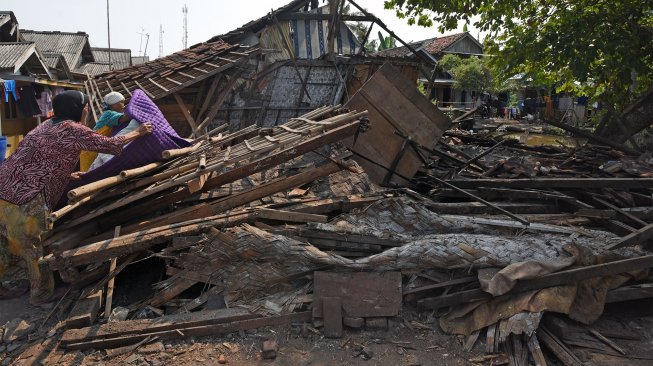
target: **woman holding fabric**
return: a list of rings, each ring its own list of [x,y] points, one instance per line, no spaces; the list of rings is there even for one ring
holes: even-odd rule
[[[126,135],[112,138],[103,136],[84,126],[78,121],[84,121],[88,113],[88,97],[80,91],[67,91],[53,98],[54,117],[43,123],[27,134],[15,153],[10,156],[0,167],[0,281],[5,280],[11,256],[18,256],[26,263],[30,288],[30,303],[37,305],[54,300],[54,282],[52,272],[44,266],[40,266],[38,261],[42,254],[40,243],[47,233],[46,218],[64,193],[70,179],[79,179],[82,173],[74,172],[82,150],[119,154],[127,143],[152,132],[152,126],[148,123],[143,124],[136,130]],[[0,282],[0,299],[13,297],[20,294],[20,289],[9,289]]]
[[[121,93],[113,91],[104,96],[102,105],[103,107],[103,112],[93,128],[94,131],[104,136],[112,136],[115,128],[121,124],[130,121],[130,117],[124,113],[124,104],[125,98]],[[84,172],[88,171],[98,155],[97,152],[83,151],[80,158],[80,171]]]

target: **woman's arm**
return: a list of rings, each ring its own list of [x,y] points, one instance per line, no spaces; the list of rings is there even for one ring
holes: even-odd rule
[[[139,137],[147,135],[152,133],[153,128],[151,123],[143,123],[137,129],[126,134],[121,137],[125,137],[125,144],[130,142],[138,138]]]
[[[152,125],[149,123],[144,123],[136,130],[122,136],[110,137],[106,137],[95,132],[87,127],[77,123],[70,123],[68,130],[68,134],[72,140],[71,142],[80,150],[91,151],[116,155],[121,154],[123,146],[141,136],[147,135],[152,132]]]

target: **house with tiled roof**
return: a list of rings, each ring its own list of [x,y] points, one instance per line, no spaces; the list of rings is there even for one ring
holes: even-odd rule
[[[483,45],[474,37],[468,32],[463,32],[444,36],[431,38],[408,44],[417,52],[421,52],[436,61],[440,60],[445,54],[455,54],[464,57],[477,56],[479,57],[483,55]],[[440,106],[470,107],[476,91],[456,90],[454,87],[454,81],[449,74],[440,70],[435,73],[432,83],[430,99],[437,99]],[[376,52],[372,55],[391,59],[418,59],[418,57],[406,47],[402,46]],[[425,66],[424,74],[430,75],[433,68]],[[426,77],[422,77],[419,82],[426,85],[430,82]]]

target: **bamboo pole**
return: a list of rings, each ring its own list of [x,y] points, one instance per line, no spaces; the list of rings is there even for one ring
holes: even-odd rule
[[[162,152],[162,158],[164,159],[168,159],[184,155],[191,153],[195,151],[200,147],[203,142],[204,141],[201,141],[189,147],[178,149],[166,150]]]
[[[126,179],[134,177],[143,174],[147,173],[161,166],[163,164],[160,162],[156,162],[154,163],[148,164],[144,166],[128,170],[122,171],[119,175],[124,179]]]
[[[116,185],[124,181],[124,178],[120,175],[109,177],[86,185],[73,189],[68,192],[67,197],[71,200],[78,200],[82,197],[84,197],[103,189]]]

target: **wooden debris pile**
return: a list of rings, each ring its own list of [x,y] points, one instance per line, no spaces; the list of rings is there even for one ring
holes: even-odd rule
[[[228,134],[223,126],[194,141],[190,148],[164,152],[164,160],[69,192],[69,205],[51,214],[55,234],[44,243],[48,255],[41,259],[73,286],[70,293],[51,313],[66,329],[57,340],[59,350],[119,349],[162,339],[218,335],[267,326],[312,322],[327,337],[342,337],[344,329],[387,330],[388,318],[402,316],[402,305],[415,306],[427,318],[414,323],[427,330],[436,325],[448,333],[466,335],[465,350],[484,339],[488,356],[479,362],[498,362],[502,358],[515,365],[547,363],[547,349],[565,364],[580,362],[574,346],[599,348],[602,343],[623,357],[622,351],[644,358],[646,352],[617,345],[599,325],[606,304],[653,297],[653,283],[647,270],[653,266],[653,256],[646,246],[653,237],[653,178],[647,177],[650,162],[598,147],[558,151],[523,149],[529,158],[505,157],[508,144],[460,134],[455,145],[450,134],[433,149],[403,139],[403,148],[427,162],[416,178],[402,177],[401,169],[389,170],[402,159],[390,159],[386,167],[376,166],[375,178],[371,180],[336,142],[360,137],[368,126],[365,114],[326,106],[270,129],[252,127]],[[379,187],[370,182],[383,178],[389,186],[403,179],[414,183],[411,188]],[[143,281],[147,287],[132,297],[114,293]],[[121,279],[140,265],[148,268],[125,285]],[[464,152],[476,150],[476,158]],[[569,335],[560,329],[573,328]]]

